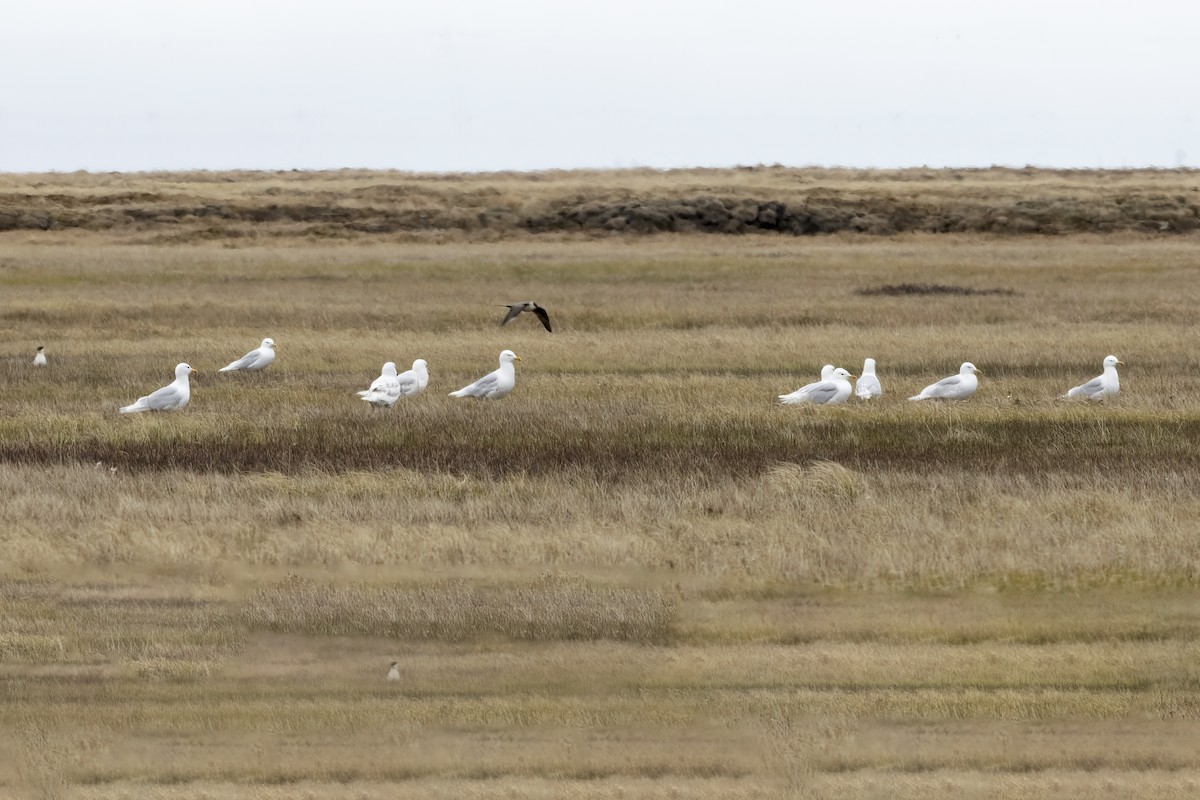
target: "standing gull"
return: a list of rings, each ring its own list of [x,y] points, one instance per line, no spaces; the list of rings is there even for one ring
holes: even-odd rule
[[[853,390],[848,379],[855,377],[844,369],[835,368],[828,380],[823,380],[809,384],[790,394],[778,396],[779,402],[786,405],[793,405],[809,403],[819,405],[844,404]]]
[[[400,395],[400,390],[395,362],[389,361],[382,366],[381,373],[371,384],[368,389],[357,393],[360,398],[369,403],[378,407],[392,407]]]
[[[401,676],[398,667],[398,662],[391,662],[387,677],[387,681],[392,682],[399,681]]]
[[[399,397],[416,395],[426,388],[429,378],[427,363],[424,359],[418,359],[413,362],[412,369],[398,375],[395,363],[390,361],[384,364],[380,375],[371,385],[368,390],[358,392],[358,396],[367,402],[380,407],[392,407]]]
[[[32,361],[32,366],[47,366],[47,359],[44,350],[44,346],[38,346],[34,357]]]
[[[551,324],[547,311],[535,302],[531,301],[525,301],[520,303],[508,304],[505,306],[510,310],[500,324],[505,325],[514,319],[522,312],[531,312],[536,315],[548,332],[552,332]]]
[[[258,348],[252,350],[242,357],[221,368],[218,372],[227,372],[243,370],[252,371],[258,371],[267,367],[275,360],[276,354],[274,348],[275,344],[272,338],[264,338]]]
[[[872,358],[865,358],[862,374],[856,381],[855,392],[860,399],[865,400],[881,396],[882,392],[881,384],[875,372],[877,362]]]
[[[179,363],[175,369],[175,380],[170,384],[157,390],[149,395],[141,397],[134,403],[119,409],[121,414],[137,413],[147,411],[169,411],[184,408],[190,400],[190,388],[189,375],[195,371],[186,363]]]
[[[454,397],[473,397],[481,399],[497,399],[503,397],[512,391],[515,385],[515,370],[513,362],[523,360],[510,350],[503,350],[499,356],[499,368],[469,385],[448,395]]]
[[[907,398],[914,401],[929,399],[948,399],[957,400],[966,399],[973,395],[979,385],[977,375],[982,373],[971,362],[964,362],[960,367],[959,374],[948,377],[923,389],[918,395]]]
[[[1114,397],[1120,392],[1118,373],[1116,367],[1124,364],[1114,355],[1108,355],[1103,362],[1103,371],[1101,375],[1081,385],[1070,389],[1066,396],[1070,398],[1082,398],[1094,401],[1099,401],[1109,397]]]
[[[399,375],[397,379],[400,385],[400,395],[405,397],[419,394],[425,390],[429,381],[428,363],[423,359],[416,359],[413,363],[411,369]]]

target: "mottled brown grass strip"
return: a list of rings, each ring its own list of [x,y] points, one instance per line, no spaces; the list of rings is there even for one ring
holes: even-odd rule
[[[241,610],[241,619],[250,629],[313,635],[353,635],[453,642],[492,637],[526,641],[578,640],[605,640],[643,642],[664,641],[675,613],[674,603],[658,590],[594,586],[580,579],[547,575],[533,582],[484,585],[462,581],[441,582],[423,586],[374,586],[329,584],[294,576],[278,584],[253,592]]]

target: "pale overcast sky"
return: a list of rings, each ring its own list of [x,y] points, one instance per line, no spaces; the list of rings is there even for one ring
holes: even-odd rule
[[[436,172],[572,168],[722,166],[754,164],[873,166],[985,166],[993,164],[1095,167],[1200,165],[1200,2],[1121,2],[871,0],[804,2],[446,0],[442,2],[274,0],[44,0],[6,4],[0,19],[0,171],[382,168]]]

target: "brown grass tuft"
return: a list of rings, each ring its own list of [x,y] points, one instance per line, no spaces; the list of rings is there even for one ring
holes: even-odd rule
[[[817,461],[806,467],[790,463],[777,464],[766,472],[766,483],[783,494],[804,493],[847,502],[855,502],[867,496],[867,478],[862,474],[831,461]]]
[[[241,619],[250,629],[313,635],[360,635],[412,640],[462,641],[494,637],[531,641],[571,640],[662,641],[667,636],[674,614],[674,604],[660,591],[593,586],[581,579],[547,574],[533,582],[486,585],[457,581],[410,587],[399,585],[367,586],[326,584],[295,576],[252,594],[241,611]]]

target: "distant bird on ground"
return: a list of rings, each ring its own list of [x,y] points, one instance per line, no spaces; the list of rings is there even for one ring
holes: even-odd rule
[[[34,357],[32,361],[32,366],[46,366],[48,362],[44,350],[44,346],[38,346]]]
[[[848,380],[854,376],[844,369],[837,368],[832,371],[830,378],[809,384],[792,393],[778,397],[780,403],[787,405],[808,404],[825,405],[840,404],[845,403],[853,390]]]
[[[426,388],[429,377],[427,362],[423,359],[417,359],[410,370],[397,375],[395,362],[388,362],[384,364],[380,375],[371,385],[368,390],[358,392],[358,396],[367,402],[380,407],[392,407],[400,397],[418,394]]]
[[[821,370],[821,380],[826,381],[832,378],[835,368],[833,364],[825,364]]]
[[[392,407],[401,394],[395,362],[389,361],[382,366],[381,373],[371,384],[368,389],[357,393],[360,398],[369,403],[378,407]]]
[[[416,359],[413,363],[411,369],[399,375],[397,379],[400,385],[400,395],[405,397],[419,394],[425,390],[429,381],[429,373],[427,361],[423,359]]]
[[[190,400],[190,390],[189,375],[195,372],[187,363],[179,363],[175,369],[175,380],[170,384],[157,390],[149,395],[141,397],[134,403],[119,409],[121,414],[137,413],[147,411],[169,411],[184,408]]]
[[[872,358],[866,358],[864,364],[861,376],[856,380],[855,393],[860,399],[865,400],[881,396],[882,392],[881,384],[875,372],[877,362]]]
[[[234,361],[219,370],[219,372],[227,372],[243,370],[252,371],[262,370],[268,366],[275,360],[276,354],[274,348],[275,344],[272,338],[264,338],[259,347],[249,352],[241,358]]]
[[[1108,355],[1103,362],[1103,371],[1101,375],[1084,384],[1070,389],[1066,396],[1070,398],[1079,398],[1097,401],[1116,396],[1120,390],[1118,374],[1116,367],[1124,364],[1114,355]]]
[[[454,397],[473,397],[481,399],[497,399],[503,397],[512,391],[515,385],[515,369],[512,362],[523,360],[510,350],[505,350],[500,353],[499,360],[499,368],[469,385],[448,395]]]
[[[391,662],[387,675],[387,679],[389,682],[394,681],[399,681],[401,676],[398,667],[398,662]]]
[[[500,324],[505,325],[514,319],[522,312],[531,312],[536,315],[548,332],[552,332],[549,316],[547,311],[535,302],[531,301],[525,301],[520,303],[508,304],[505,306],[510,310]]]
[[[966,399],[973,395],[978,386],[977,374],[983,374],[971,362],[964,362],[960,367],[959,374],[948,377],[934,384],[925,387],[918,395],[907,398],[914,401],[929,399],[946,399],[959,400]]]

